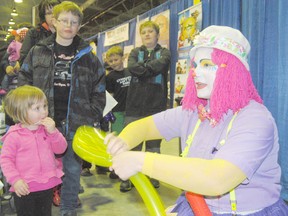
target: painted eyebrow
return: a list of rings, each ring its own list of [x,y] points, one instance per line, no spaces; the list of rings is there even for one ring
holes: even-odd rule
[[[214,64],[211,59],[201,59],[199,63],[201,64],[203,61],[210,61]],[[197,67],[197,62],[196,64],[195,59],[192,63],[194,67]]]
[[[213,61],[210,59],[201,59],[200,62],[205,61]]]
[[[212,62],[212,60],[211,59],[201,59],[199,63],[202,64],[216,65]]]

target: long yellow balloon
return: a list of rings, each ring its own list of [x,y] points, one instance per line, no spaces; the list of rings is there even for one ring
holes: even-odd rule
[[[106,148],[104,141],[106,134],[105,132],[89,126],[80,126],[77,130],[73,140],[73,146],[74,152],[87,162],[93,163],[100,166],[108,167],[112,165],[112,159],[111,155],[107,153]],[[138,173],[130,178],[131,182],[132,182],[142,198],[151,216],[165,216],[165,209],[162,201],[157,192],[150,182],[146,176],[141,173]]]

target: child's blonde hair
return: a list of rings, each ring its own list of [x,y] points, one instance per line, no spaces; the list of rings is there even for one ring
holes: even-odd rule
[[[79,17],[79,24],[81,24],[83,17],[83,13],[81,9],[78,5],[73,2],[69,1],[63,1],[63,2],[53,7],[53,15],[56,20],[58,19],[60,12],[61,14],[64,10],[66,12],[70,12],[74,15]]]
[[[155,30],[158,35],[160,31],[160,28],[158,24],[156,22],[152,21],[147,21],[145,22],[140,25],[139,32],[141,34],[142,29],[147,27],[151,27]]]
[[[124,53],[122,47],[118,46],[114,46],[110,48],[109,48],[107,52],[106,53],[106,58],[107,60],[110,56],[114,55],[118,55],[122,57],[123,57]]]
[[[30,124],[27,117],[28,109],[32,107],[31,106],[39,101],[43,101],[44,100],[47,104],[47,99],[43,91],[40,89],[36,87],[27,85],[24,85],[12,90],[5,96],[4,101],[4,108],[7,114],[12,118],[14,122],[20,122],[26,124]]]

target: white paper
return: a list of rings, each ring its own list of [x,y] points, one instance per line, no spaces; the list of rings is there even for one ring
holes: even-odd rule
[[[110,93],[106,91],[106,103],[103,113],[103,117],[111,111],[118,103],[111,95]]]

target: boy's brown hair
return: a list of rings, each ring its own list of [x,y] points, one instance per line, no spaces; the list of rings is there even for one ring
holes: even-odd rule
[[[139,31],[141,35],[141,33],[142,29],[146,27],[151,27],[155,30],[158,35],[160,31],[160,28],[158,24],[152,21],[147,21],[143,23],[140,25]]]
[[[123,57],[124,53],[122,47],[118,46],[114,46],[110,48],[109,48],[107,52],[106,53],[106,58],[107,60],[110,56],[114,55],[118,55]]]
[[[83,14],[82,10],[78,5],[73,2],[69,1],[63,1],[63,2],[55,6],[54,5],[53,11],[53,15],[56,20],[58,19],[60,13],[64,12],[63,11],[67,12],[71,12],[74,15],[79,17],[79,24],[81,24],[83,18]]]

